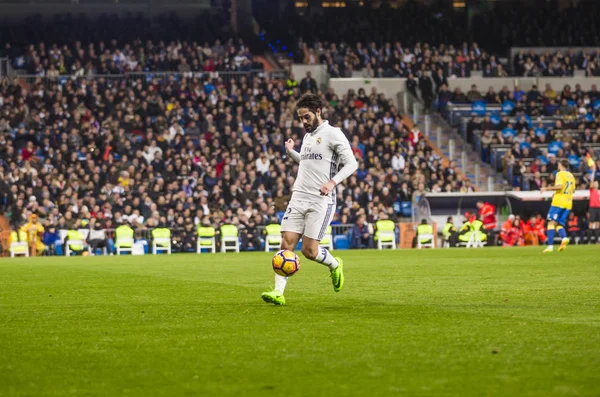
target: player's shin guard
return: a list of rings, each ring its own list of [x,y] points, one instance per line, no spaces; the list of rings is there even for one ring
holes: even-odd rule
[[[551,247],[553,246],[553,242],[555,235],[555,226],[553,225],[549,225],[547,231],[547,244],[550,248]]]
[[[289,277],[284,277],[280,275],[276,274],[275,275],[275,285],[274,289],[282,295],[283,295],[287,284],[288,278]]]
[[[319,252],[315,259],[315,261],[329,267],[330,271],[338,267],[339,265],[338,261],[337,261],[325,247],[319,247]]]
[[[560,225],[556,227],[556,229],[561,239],[567,237],[565,229],[561,226]]]

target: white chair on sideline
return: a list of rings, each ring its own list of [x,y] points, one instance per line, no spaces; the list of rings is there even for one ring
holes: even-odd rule
[[[198,254],[202,253],[202,249],[208,250],[212,253],[216,253],[216,240],[215,236],[216,232],[214,228],[209,226],[199,226],[197,229],[197,252]]]
[[[396,249],[396,242],[395,225],[393,221],[387,220],[380,220],[376,222],[376,228],[375,239],[377,242],[377,247],[380,251],[385,247],[393,249]]]
[[[156,255],[158,251],[166,251],[169,256],[172,252],[171,247],[171,238],[169,237],[158,237],[153,239],[152,244],[152,251],[153,255]]]
[[[70,256],[72,252],[82,252],[85,246],[85,242],[82,240],[67,240],[67,243],[65,247],[65,252],[66,256]],[[81,246],[82,250],[79,251],[71,249],[71,245],[77,246]]]
[[[10,256],[12,259],[16,256],[22,255],[26,257],[29,257],[29,248],[27,242],[23,241],[17,241],[11,243],[9,248]]]
[[[134,239],[132,238],[126,237],[122,237],[118,239],[117,243],[115,243],[116,255],[120,255],[125,252],[129,252],[131,255],[133,252]]]
[[[269,252],[272,249],[279,250],[281,246],[282,239],[281,234],[281,226],[278,224],[270,224],[265,227],[265,252]]]
[[[479,233],[475,232],[471,232],[471,234],[469,240],[466,244],[466,248],[483,248],[484,246],[484,242],[482,242],[479,236]]]
[[[432,234],[422,234],[424,235],[419,235],[417,238],[417,247],[418,249],[427,248],[435,248],[434,241],[434,235]],[[426,241],[427,242],[422,242],[422,241]]]
[[[238,229],[235,225],[229,224],[225,224],[220,227],[221,235],[221,252],[224,253],[229,251],[233,251],[237,253],[240,253],[239,233]]]

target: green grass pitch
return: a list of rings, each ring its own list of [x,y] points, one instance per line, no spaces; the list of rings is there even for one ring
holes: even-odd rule
[[[259,294],[274,284],[269,253],[178,255],[171,256],[1,259],[0,264],[0,396],[450,396],[600,396],[600,247],[570,247],[566,252],[541,255],[541,248],[371,251],[339,251],[345,261],[346,283],[342,292],[334,294],[326,268],[301,258],[301,270],[289,281],[285,307],[263,304]]]

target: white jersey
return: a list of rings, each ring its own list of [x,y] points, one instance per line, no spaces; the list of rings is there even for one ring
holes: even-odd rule
[[[326,201],[335,204],[335,189],[326,196],[321,196],[320,191],[321,186],[332,179],[338,184],[354,173],[358,166],[348,140],[339,128],[331,126],[327,121],[325,121],[312,132],[305,134],[301,148],[300,153],[294,151],[290,152],[290,156],[299,163],[298,175],[293,187],[292,199],[315,201]],[[338,171],[339,164],[344,164],[343,168]]]

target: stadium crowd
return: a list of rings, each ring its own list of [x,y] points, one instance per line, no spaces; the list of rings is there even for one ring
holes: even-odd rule
[[[251,52],[241,39],[228,38],[221,40],[217,38],[212,43],[180,39],[168,40],[163,37],[154,41],[147,36],[140,35],[130,40],[124,39],[130,35],[121,36],[115,33],[107,41],[99,40],[88,43],[81,39],[73,41],[67,40],[59,33],[64,32],[65,26],[36,44],[22,45],[14,45],[9,41],[4,42],[4,48],[0,49],[0,55],[9,57],[12,67],[29,75],[44,76],[51,78],[57,78],[62,75],[84,76],[97,75],[118,75],[128,73],[139,73],[152,71],[189,73],[194,72],[235,71],[245,72],[258,68],[262,68],[262,64],[253,64]],[[86,20],[71,20],[67,26],[86,31],[104,23],[116,28],[117,32],[125,27],[127,22],[141,24],[149,22],[143,19],[121,21],[117,16],[106,21],[86,24]],[[54,41],[49,38],[56,35],[63,37]],[[82,31],[81,37],[87,37]]]
[[[480,71],[487,76],[505,76],[507,72],[496,56],[481,49],[464,29],[456,29],[464,24],[459,16],[449,13],[441,17],[426,8],[409,1],[404,8],[396,9],[381,8],[377,9],[357,8],[325,10],[321,13],[309,13],[302,15],[292,11],[283,19],[276,16],[263,16],[262,20],[269,36],[281,44],[275,48],[292,55],[296,63],[315,64],[325,64],[331,77],[405,77],[422,74],[425,70],[434,71],[438,66],[444,69],[449,76],[470,77],[472,71]],[[398,23],[408,19],[410,23]]]
[[[446,76],[469,77],[473,71],[481,71],[484,77],[523,76],[572,76],[576,70],[583,70],[589,76],[600,76],[599,54],[595,51],[575,50],[536,53],[532,51],[518,53],[507,65],[500,62],[500,56],[506,56],[509,48],[517,46],[561,46],[566,47],[585,46],[599,41],[594,22],[600,15],[600,8],[593,2],[580,2],[573,8],[559,6],[553,1],[541,2],[506,1],[494,3],[489,9],[472,5],[467,16],[462,12],[441,6],[433,7],[408,1],[399,7],[387,8],[384,1],[379,8],[355,7],[301,13],[291,10],[281,19],[275,11],[264,10],[261,21],[273,36],[292,49],[295,62],[311,64],[325,63],[332,77],[407,77],[412,72],[416,77],[424,68],[434,74],[439,67],[445,69]]]
[[[569,160],[572,169],[579,176],[578,185],[583,189],[589,188],[591,181],[590,169],[593,165],[593,161],[599,157],[596,152],[600,147],[600,129],[598,121],[600,116],[600,92],[594,84],[590,91],[584,91],[578,83],[574,88],[567,85],[557,92],[548,83],[541,92],[535,85],[526,92],[516,85],[512,91],[506,86],[497,93],[492,86],[485,92],[480,92],[475,85],[469,92],[464,93],[458,88],[451,92],[447,90],[445,83],[434,79],[437,90],[437,100],[433,106],[447,116],[447,103],[464,104],[479,102],[497,106],[483,114],[473,113],[472,118],[466,124],[465,136],[470,143],[479,145],[483,161],[490,162],[493,148],[502,145],[510,145],[510,150],[504,151],[502,172],[515,188],[530,190],[536,190],[552,182],[553,173],[556,169],[559,160],[565,158]]]
[[[34,214],[49,233],[47,243],[55,238],[56,230],[87,227],[92,223],[109,230],[125,222],[140,230],[162,226],[173,229],[177,249],[192,250],[196,225],[234,223],[242,229],[243,249],[257,248],[258,227],[273,222],[286,208],[297,167],[285,154],[283,142],[291,137],[299,148],[304,130],[295,116],[293,105],[300,94],[299,86],[290,89],[282,82],[259,76],[237,79],[172,75],[165,78],[122,80],[76,78],[63,83],[40,79],[29,86],[18,80],[3,80],[0,84],[0,196],[14,226],[26,224]],[[417,130],[409,130],[391,100],[378,93],[361,91],[338,95],[331,91],[321,93],[329,104],[326,114],[332,124],[341,126],[349,137],[361,167],[345,184],[338,187],[339,210],[334,223],[352,224],[363,214],[369,222],[399,216],[398,202],[416,202],[425,191],[465,191],[473,189],[471,183],[458,175],[454,163],[445,168]]]
[[[571,49],[564,52],[560,50],[554,51],[546,51],[542,53],[537,53],[533,50],[526,51],[520,50],[515,56],[513,60],[514,76],[533,77],[560,77],[573,76],[575,71],[580,70],[585,71],[585,75],[589,77],[596,77],[600,76],[600,51],[588,51],[584,49],[579,51]]]
[[[425,43],[418,42],[413,46],[405,46],[399,41],[386,43],[380,46],[373,41],[357,42],[350,45],[344,43],[316,42],[310,46],[305,42],[301,41],[298,45],[301,49],[302,64],[326,64],[330,77],[356,77],[355,71],[362,77],[399,77],[420,76],[439,69],[443,70],[445,75],[449,77],[471,77],[471,71],[482,71],[483,77],[506,77],[507,73],[502,65],[494,55],[490,55],[480,49],[476,43],[469,44],[465,42],[462,46],[446,45],[442,44],[438,47]]]

